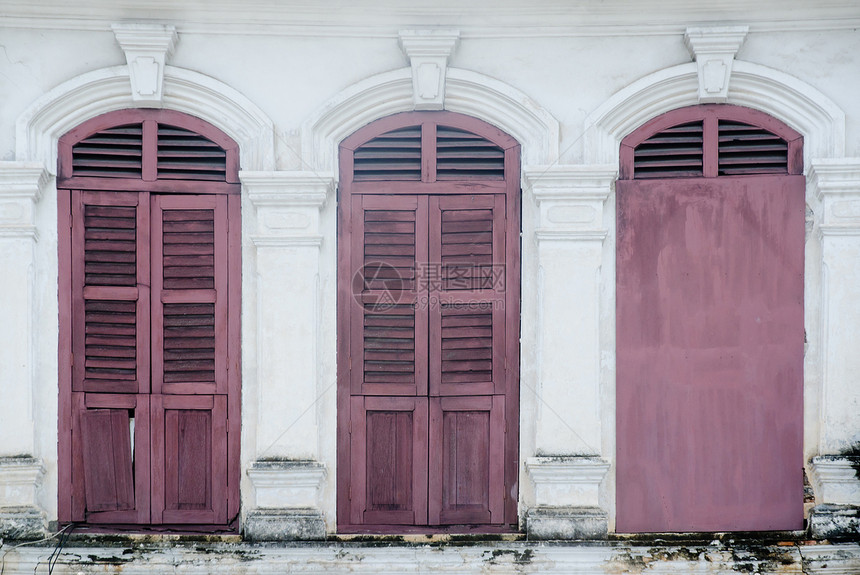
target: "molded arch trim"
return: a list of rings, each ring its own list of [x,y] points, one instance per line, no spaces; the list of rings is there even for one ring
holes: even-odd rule
[[[483,120],[510,135],[522,146],[523,164],[528,165],[548,165],[557,161],[559,129],[557,120],[525,94],[507,84],[475,72],[448,67],[445,100],[445,110],[459,113]],[[350,87],[333,97],[305,122],[302,128],[302,150],[305,162],[319,172],[333,175],[337,173],[337,149],[341,142],[364,126],[376,120],[399,112],[412,111],[414,107],[411,68],[403,68],[371,77]]]
[[[143,107],[132,99],[128,66],[118,66],[93,71],[64,82],[35,101],[18,119],[16,139],[17,143],[16,158],[22,161],[41,161],[52,174],[57,164],[57,144],[60,137],[91,119],[108,112]],[[236,90],[208,76],[180,68],[166,66],[164,76],[164,93],[162,108],[186,113],[210,123],[233,139],[239,146],[242,170],[274,170],[274,130],[272,121],[254,104]]]
[[[742,61],[734,61],[727,103],[762,111],[785,123],[804,136],[804,165],[808,166],[811,158],[840,157],[844,156],[845,134],[845,116],[841,109],[825,95],[812,86],[792,76],[765,66]],[[638,80],[618,92],[592,113],[585,121],[585,164],[617,164],[620,144],[623,138],[652,119],[672,110],[698,104],[698,80],[696,63],[688,63],[661,70]]]

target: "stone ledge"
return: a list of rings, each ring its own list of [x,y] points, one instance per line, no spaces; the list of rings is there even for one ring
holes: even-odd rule
[[[822,455],[811,458],[811,478],[817,502],[823,504],[850,505],[860,506],[860,457],[848,455]]]
[[[608,531],[608,514],[598,507],[537,507],[528,510],[526,516],[526,528],[528,540],[583,540],[606,539]]]
[[[48,536],[47,521],[44,513],[36,507],[30,506],[23,506],[19,507],[8,507],[0,508],[0,539],[19,540],[37,540]]]
[[[324,540],[326,536],[325,522],[321,512],[312,508],[296,508],[292,509],[274,508],[259,508],[249,512],[245,520],[244,535],[246,539],[254,541],[299,541]]]
[[[845,540],[860,540],[860,507],[847,505],[840,505],[822,504],[813,508],[809,515],[809,524],[811,536],[816,539]]]

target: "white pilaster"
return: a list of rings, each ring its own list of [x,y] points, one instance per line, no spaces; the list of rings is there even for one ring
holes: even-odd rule
[[[412,72],[414,110],[444,110],[444,102],[448,61],[459,40],[459,30],[435,29],[433,30],[402,30],[399,36],[401,48],[410,61]]]
[[[162,100],[165,61],[172,53],[176,43],[177,35],[174,26],[144,23],[126,22],[111,25],[116,39],[125,54],[129,71],[133,101],[145,104],[160,105]]]
[[[604,239],[607,235],[603,217],[604,202],[609,195],[616,171],[614,166],[564,167],[527,168],[524,175],[525,187],[539,207],[539,223],[536,232],[538,247],[538,363],[536,441],[536,455],[600,455],[601,440],[600,377],[600,272]]]
[[[828,160],[813,160],[808,179],[810,187],[821,201],[822,213],[819,228],[822,247],[822,382],[819,447],[819,454],[839,454],[860,445],[860,329],[860,264],[860,157]]]
[[[729,84],[731,77],[733,61],[748,32],[748,26],[732,26],[730,27],[691,27],[686,30],[684,40],[691,54],[696,61],[698,70],[698,99],[700,103],[724,103],[728,101]]]
[[[258,416],[256,434],[256,459],[271,458],[320,460],[316,403],[318,394],[318,368],[317,345],[320,322],[319,288],[320,246],[323,240],[320,234],[320,210],[334,186],[334,181],[306,172],[241,172],[240,179],[256,212],[256,233],[250,238],[256,249],[257,323]]]
[[[38,235],[35,224],[35,209],[49,176],[40,163],[0,162],[0,266],[3,276],[0,287],[0,325],[10,327],[0,332],[0,389],[2,393],[0,404],[0,455],[34,455],[34,424],[32,400],[35,368],[34,295],[34,250]]]

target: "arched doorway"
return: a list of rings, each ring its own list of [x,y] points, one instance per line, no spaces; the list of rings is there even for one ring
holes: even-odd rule
[[[519,144],[511,137],[480,120],[448,112],[416,112],[390,116],[364,127],[341,143],[338,240],[338,526],[342,532],[503,530],[516,523],[518,426],[520,194]]]
[[[621,176],[617,184],[617,526],[618,532],[667,532],[801,529],[803,525],[802,410],[804,333],[803,299],[805,184],[802,174],[802,140],[799,134],[764,113],[729,105],[706,105],[674,110],[649,122],[625,138],[621,146]]]
[[[60,138],[58,158],[59,289],[60,307],[59,520],[87,527],[234,530],[239,508],[240,365],[240,198],[238,145],[221,131],[197,118],[169,110],[135,109],[108,113],[89,120]]]

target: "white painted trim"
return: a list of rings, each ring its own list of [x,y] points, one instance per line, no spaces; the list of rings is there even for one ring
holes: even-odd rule
[[[412,67],[379,74],[351,86],[332,98],[322,106],[302,125],[302,153],[304,163],[320,174],[337,177],[337,149],[340,142],[358,129],[382,117],[414,109]],[[444,109],[479,118],[498,127],[516,139],[522,145],[522,164],[551,164],[558,159],[559,127],[557,120],[525,94],[502,82],[475,72],[448,67]]]
[[[812,481],[817,504],[839,504],[860,506],[860,480],[854,468],[858,463],[857,458],[850,459],[842,456],[819,456],[813,458],[810,464]]]
[[[247,508],[307,508],[320,509],[319,497],[322,485],[327,475],[326,467],[322,464],[314,461],[258,461],[246,472],[254,487],[255,495],[254,505],[245,504]]]
[[[39,161],[52,174],[56,173],[58,139],[67,132],[87,120],[110,111],[154,105],[135,101],[132,95],[128,65],[94,70],[64,82],[35,101],[18,119],[16,138],[16,158],[20,161]],[[211,77],[185,69],[165,65],[161,107],[190,114],[207,121],[223,131],[238,143],[241,155],[240,162],[243,169],[258,170],[274,170],[274,131],[272,122],[261,109],[236,90]]]

